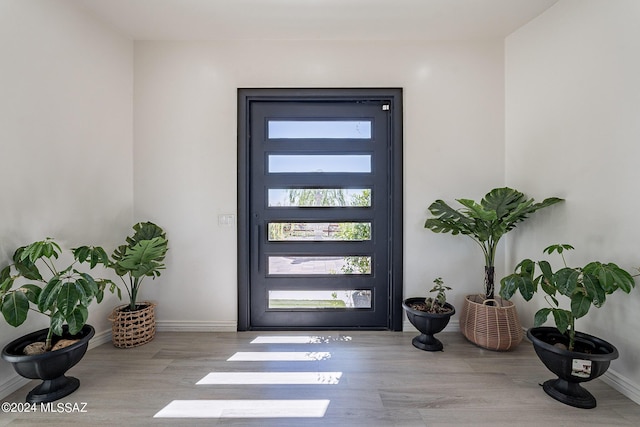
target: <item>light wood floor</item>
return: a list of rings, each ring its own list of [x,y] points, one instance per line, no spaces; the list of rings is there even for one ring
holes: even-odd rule
[[[596,409],[586,410],[569,407],[549,398],[538,384],[552,376],[538,360],[530,344],[524,341],[514,352],[500,353],[484,350],[469,343],[457,332],[438,334],[445,345],[444,352],[433,353],[417,350],[410,344],[415,332],[316,332],[307,333],[292,332],[196,333],[158,332],[154,341],[142,347],[124,350],[105,344],[92,349],[70,373],[81,380],[80,389],[61,402],[86,403],[86,413],[53,413],[0,414],[0,425],[44,425],[165,426],[218,425],[247,426],[460,426],[583,426],[640,426],[640,407],[598,379],[585,385],[599,401]],[[227,399],[329,399],[330,403],[323,418],[219,418],[199,419],[153,418],[156,414],[173,400],[223,400]],[[237,372],[292,372],[296,371],[343,372],[338,384],[302,385],[195,385],[210,372]],[[226,361],[237,352],[292,352],[331,353],[314,361],[284,362],[280,361],[254,362]],[[321,337],[320,342],[311,344],[251,344],[255,336],[310,335]],[[23,402],[27,392],[38,383],[33,382],[1,401]]]

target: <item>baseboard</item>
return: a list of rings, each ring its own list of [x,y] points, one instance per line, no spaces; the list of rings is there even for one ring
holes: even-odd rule
[[[156,326],[156,330],[160,332],[168,331],[173,332],[237,332],[237,322],[233,321],[213,321],[215,322],[207,321],[157,321]]]
[[[90,341],[89,343],[88,350],[90,350],[96,347],[106,343],[111,342],[111,340],[112,334],[110,329],[108,329],[101,332],[96,332],[94,336]]]
[[[627,397],[631,400],[640,405],[640,386],[629,380],[612,369],[608,369],[600,378],[604,382]]]
[[[29,383],[31,380],[22,377],[16,374],[14,374],[10,377],[0,385],[0,399],[2,399],[18,390]]]

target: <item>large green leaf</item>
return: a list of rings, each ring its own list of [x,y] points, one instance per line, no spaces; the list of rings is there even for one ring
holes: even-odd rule
[[[92,276],[87,273],[83,273],[78,271],[75,272],[81,276],[81,278],[77,279],[77,283],[82,286],[87,297],[91,299],[93,297],[100,291],[100,287],[96,281]],[[107,280],[105,279],[99,279],[102,280]]]
[[[56,301],[60,290],[60,286],[62,282],[58,276],[53,276],[55,277],[51,278],[40,294],[38,301],[38,310],[42,312],[51,311],[55,306]]]
[[[81,277],[74,282],[74,284],[79,294],[79,298],[78,300],[80,305],[87,306],[92,302],[94,298],[96,293],[96,289],[93,289],[87,280]]]
[[[134,225],[133,228],[135,232],[132,237],[127,237],[126,241],[130,247],[132,247],[144,240],[151,240],[155,238],[160,237],[166,240],[166,235],[162,228],[151,222],[147,221],[148,222],[141,222]]]
[[[502,278],[501,283],[501,287],[499,293],[501,297],[508,300],[514,295],[516,290],[518,290],[520,281],[526,280],[526,279],[518,275],[513,274]]]
[[[135,246],[128,248],[121,260],[117,263],[120,268],[125,270],[133,276],[137,278],[145,276],[151,276],[155,277],[160,275],[160,270],[164,268],[164,264],[158,261],[163,259],[167,250],[167,240],[161,237],[156,237],[150,240],[145,240],[138,242]]]
[[[553,283],[555,279],[552,269],[549,262],[543,260],[538,262],[538,266],[539,266],[542,273],[540,277],[539,277],[542,290],[549,296],[554,297],[556,293],[556,288]]]
[[[9,275],[6,277],[3,276],[0,280],[0,297],[11,290],[12,287],[15,279]],[[11,267],[7,267],[8,270]]]
[[[528,276],[525,280],[521,281],[518,285],[519,286],[519,290],[521,294],[526,301],[530,301],[537,290],[537,281],[531,280]]]
[[[506,216],[515,209],[525,197],[521,192],[507,187],[496,188],[487,193],[481,202],[481,205],[487,210],[495,212],[496,218],[502,218]]]
[[[11,266],[5,266],[0,272],[0,297],[6,292],[11,289],[14,281],[11,276]]]
[[[570,311],[554,308],[556,309],[552,309],[553,315],[557,329],[562,333],[566,332],[571,324],[571,317],[572,315]]]
[[[578,281],[581,274],[579,270],[572,268],[565,267],[559,270],[554,274],[554,282],[558,291],[563,295],[570,297],[572,296],[577,286]]]
[[[50,323],[50,327],[54,335],[62,336],[63,332],[63,325],[65,324],[65,320],[61,313],[60,312],[56,312],[51,316]]]
[[[20,289],[31,303],[36,304],[38,303],[40,292],[41,294],[41,289],[39,286],[31,284],[25,284],[20,287]]]
[[[437,200],[429,206],[429,210],[434,217],[426,220],[424,227],[429,229],[434,232],[438,233],[467,234],[472,234],[473,220],[462,213],[454,209],[442,200]]]
[[[597,277],[589,273],[583,272],[582,285],[591,302],[597,307],[600,307],[604,304],[606,296],[605,291],[601,286],[601,284]]]
[[[464,212],[470,217],[476,220],[487,222],[494,221],[498,218],[496,213],[494,210],[486,209],[481,205],[472,200],[468,199],[457,199],[458,202],[467,208]]]
[[[535,313],[534,318],[534,327],[538,327],[544,324],[547,320],[549,314],[551,313],[552,309],[550,308],[542,308]]]
[[[19,274],[27,279],[32,280],[43,280],[43,279],[37,267],[34,262],[29,259],[28,254],[23,259],[23,255],[25,252],[26,247],[19,247],[15,252],[13,256],[14,265]]]
[[[29,301],[27,297],[24,293],[18,290],[9,293],[5,295],[2,301],[2,308],[1,306],[2,313],[7,323],[12,326],[16,327],[22,324],[26,320],[29,308]]]
[[[538,265],[542,273],[542,276],[550,282],[553,280],[553,272],[550,263],[547,261],[542,260],[538,262]]]
[[[78,306],[70,313],[65,318],[65,319],[69,327],[69,334],[75,334],[81,331],[88,318],[88,311],[86,307],[82,306]]]
[[[82,296],[74,282],[64,282],[60,287],[57,297],[56,304],[57,308],[62,314],[65,317],[69,316],[76,306],[80,300]]]
[[[590,307],[592,302],[591,298],[587,295],[581,292],[576,292],[571,298],[571,313],[574,318],[578,318],[582,317],[588,313]]]
[[[519,290],[524,299],[530,301],[537,289],[539,279],[533,280],[534,270],[535,272],[535,263],[529,259],[525,259],[516,266],[514,274],[507,276],[501,280],[500,296],[506,299],[510,299],[517,290]]]
[[[123,259],[129,247],[126,245],[119,245],[114,251],[112,255],[114,262],[110,265],[115,271],[117,275],[122,276],[126,274],[127,270],[121,268],[118,263]]]

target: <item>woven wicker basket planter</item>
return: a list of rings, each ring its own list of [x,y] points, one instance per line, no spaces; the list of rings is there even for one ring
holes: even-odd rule
[[[131,348],[145,344],[154,339],[156,327],[155,316],[155,303],[146,301],[139,304],[147,307],[134,311],[121,311],[128,306],[127,304],[116,307],[113,311],[108,320],[112,322],[112,341],[114,346],[121,348]]]
[[[492,300],[486,300],[483,295],[467,295],[464,301],[460,316],[460,326],[462,334],[471,342],[486,349],[497,351],[507,351],[516,347],[522,340],[524,335],[522,327],[518,317],[515,305],[510,301],[499,298]],[[494,301],[494,305],[489,305],[490,301]]]

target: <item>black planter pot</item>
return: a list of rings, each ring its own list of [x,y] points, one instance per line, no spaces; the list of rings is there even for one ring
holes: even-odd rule
[[[557,342],[568,344],[568,337],[552,327],[529,328],[527,335],[532,342],[537,355],[547,368],[559,378],[546,381],[543,385],[544,391],[553,398],[563,403],[574,407],[588,409],[596,407],[596,400],[592,394],[582,387],[580,383],[592,380],[604,374],[612,361],[618,357],[618,351],[612,344],[593,336],[576,331],[576,347],[580,345],[588,349],[589,353],[570,351],[552,345]]]
[[[444,305],[452,310],[450,312],[441,314],[434,314],[412,309],[410,305],[414,303],[424,302],[424,298],[418,297],[406,299],[403,303],[403,307],[411,324],[422,334],[412,339],[413,346],[419,349],[427,351],[443,351],[443,343],[433,336],[435,334],[441,332],[448,324],[452,315],[455,314],[455,309],[451,304],[447,303]]]
[[[19,338],[6,345],[2,352],[2,358],[12,364],[16,372],[23,377],[31,379],[40,379],[44,381],[28,393],[26,401],[30,403],[49,402],[60,399],[74,392],[79,386],[79,379],[72,377],[68,377],[64,375],[68,370],[80,361],[86,352],[89,340],[95,335],[94,327],[86,324],[77,335],[68,335],[68,326],[64,325],[63,339],[79,339],[81,340],[65,348],[36,355],[24,355],[23,350],[26,345],[46,339],[48,329],[42,329]]]

